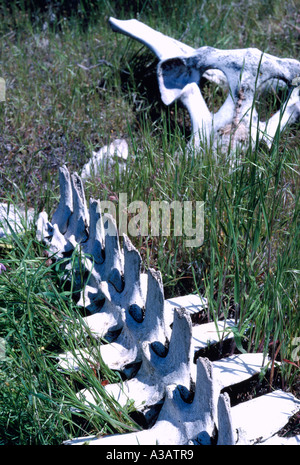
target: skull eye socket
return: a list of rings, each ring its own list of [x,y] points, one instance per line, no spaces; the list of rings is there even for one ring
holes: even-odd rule
[[[215,69],[208,69],[202,76],[199,83],[200,90],[208,108],[211,113],[216,113],[221,107],[225,101],[229,92],[229,85],[227,79],[225,75],[221,70]]]
[[[258,87],[256,94],[255,105],[258,116],[260,121],[265,122],[277,112],[283,106],[287,99],[288,95],[288,87],[286,83],[282,80],[274,78],[266,81]]]

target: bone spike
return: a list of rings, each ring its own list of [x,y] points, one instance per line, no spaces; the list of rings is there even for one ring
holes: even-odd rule
[[[73,201],[73,212],[69,220],[68,228],[65,234],[67,240],[72,236],[74,236],[76,242],[81,243],[86,241],[88,237],[88,225],[89,219],[87,207],[85,198],[83,185],[81,180],[77,173],[71,174],[71,181]]]
[[[126,371],[126,365],[142,361],[142,341],[155,342],[164,345],[169,333],[166,328],[164,321],[164,304],[163,291],[160,273],[150,269],[148,271],[146,306],[145,305],[144,286],[141,287],[141,295],[139,292],[129,296],[129,300],[123,302],[123,306],[127,307],[125,313],[125,318],[123,328],[120,334],[114,343],[109,346],[103,346],[101,350],[103,359],[108,366],[126,373],[130,376],[132,370]]]
[[[174,314],[174,318],[171,336],[169,345],[169,349],[167,355],[165,359],[170,366],[175,365],[173,366],[179,365],[186,366],[190,374],[191,349],[192,331],[192,327],[191,320],[184,308],[180,309],[175,309]],[[180,347],[180,352],[178,351],[178,347]]]
[[[124,271],[125,289],[129,292],[133,288],[140,285],[141,267],[141,262],[142,262],[140,254],[137,250],[132,244],[128,237],[124,233],[123,238],[124,260]]]
[[[62,234],[66,233],[70,216],[73,212],[73,199],[71,181],[69,172],[66,166],[64,166],[59,168],[60,199],[59,204],[56,210],[53,215],[52,220],[52,224],[57,224],[59,230]]]
[[[143,364],[138,374],[147,379],[146,373],[151,373],[155,370],[157,379],[160,378],[165,385],[179,383],[189,388],[190,382],[190,372],[191,322],[189,317],[183,309],[177,309],[174,313],[174,320],[172,334],[166,356],[163,350],[158,346],[157,341],[151,344],[147,342],[143,342]],[[177,348],[180,347],[180,354]]]
[[[196,389],[194,399],[191,403],[186,401],[181,392],[183,390],[178,387],[174,389],[172,386],[168,386],[165,401],[157,421],[153,429],[157,433],[160,428],[164,429],[166,432],[160,439],[160,444],[187,444],[195,438],[197,438],[197,442],[201,444],[210,444],[215,425],[215,411],[211,386],[211,369],[209,360],[199,359],[197,363],[199,377],[197,378]],[[201,391],[204,397],[201,401],[197,397],[197,387],[199,393],[199,384],[201,384]],[[204,409],[200,410],[201,403]]]
[[[83,246],[83,251],[88,254],[92,255],[93,258],[97,264],[102,264],[104,261],[104,244],[103,246],[104,238],[104,231],[103,224],[101,216],[101,211],[100,202],[90,198],[89,213],[89,222],[90,224],[88,241]]]
[[[210,418],[212,423],[215,415],[216,406],[215,405],[215,398],[213,376],[213,371],[211,362],[205,358],[199,358],[197,361],[197,373],[195,393],[193,404],[195,409],[199,412],[204,416]],[[210,425],[213,427],[213,424]]]
[[[171,339],[170,348],[166,356],[158,354],[158,352],[153,350],[153,345],[146,341],[140,341],[142,351],[142,363],[141,367],[134,378],[124,382],[123,384],[108,385],[106,389],[108,393],[124,406],[130,399],[134,399],[136,408],[145,413],[146,421],[152,422],[157,410],[157,404],[162,401],[165,394],[166,385],[174,384],[178,384],[189,389],[190,385],[190,354],[191,332],[191,324],[189,316],[182,310],[175,310],[173,327],[174,335]],[[90,403],[95,396],[92,392],[85,390],[81,392]],[[180,354],[178,357],[178,345],[180,345]],[[177,351],[174,350],[176,345]]]
[[[151,316],[160,317],[163,311],[164,303],[164,291],[163,289],[161,273],[153,269],[149,268],[148,273],[148,290],[147,294],[146,307],[147,318]],[[150,308],[155,310],[150,313]],[[147,312],[148,308],[149,312]]]
[[[57,224],[53,224],[53,232],[51,240],[50,247],[51,252],[57,254],[57,256],[61,256],[62,255],[62,251],[65,252],[69,250],[71,250],[72,245],[67,245],[69,244],[65,237],[60,231]]]
[[[218,405],[218,445],[235,445],[235,439],[232,424],[230,408],[230,399],[228,394],[224,393],[219,396]]]
[[[195,52],[195,48],[187,45],[175,39],[169,37],[153,29],[139,21],[135,20],[118,20],[114,18],[110,18],[109,23],[113,31],[121,33],[139,41],[148,47],[160,60],[164,60],[178,56],[186,56]],[[207,80],[215,83],[228,92],[228,83],[225,77],[224,80],[224,74],[217,69],[211,69],[206,71],[203,75]]]
[[[112,284],[118,292],[122,292],[124,287],[123,276],[123,266],[120,247],[119,243],[119,239],[116,222],[113,217],[109,214],[103,214],[103,221],[105,233],[105,273],[108,282]]]
[[[178,56],[184,56],[191,55],[196,49],[177,40],[169,37],[153,29],[139,21],[135,20],[118,20],[114,18],[110,18],[109,23],[113,31],[121,33],[139,41],[148,47],[160,60],[164,60]],[[228,83],[222,72],[217,69],[211,69],[206,71],[203,75],[207,80],[215,83],[228,92]]]
[[[149,268],[148,273],[148,285],[146,302],[145,306],[144,331],[147,331],[147,336],[143,339],[152,342],[156,340],[164,342],[166,337],[169,335],[168,328],[166,328],[164,314],[164,295],[162,283],[161,273]],[[129,323],[132,324],[132,319]]]
[[[195,49],[165,35],[134,19],[130,20],[118,20],[111,17],[109,20],[109,24],[114,32],[119,32],[139,41],[145,45],[160,59],[164,59],[180,55],[184,55],[191,54]]]

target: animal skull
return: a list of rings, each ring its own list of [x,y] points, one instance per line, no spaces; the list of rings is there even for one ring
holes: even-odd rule
[[[294,59],[278,58],[254,48],[234,50],[221,50],[207,46],[195,49],[176,40],[168,37],[136,20],[118,20],[110,17],[109,22],[113,30],[127,35],[141,42],[147,46],[156,54],[160,61],[157,70],[157,74],[162,100],[167,106],[176,100],[180,100],[188,110],[191,117],[194,147],[198,149],[207,143],[215,149],[221,147],[223,151],[230,151],[239,147],[255,146],[256,141],[264,140],[270,148],[277,131],[282,131],[287,124],[295,122],[300,116],[300,87],[292,83],[300,74],[300,62]],[[255,105],[255,101],[260,91],[270,88],[276,89],[277,86],[287,88],[287,97],[283,106],[266,121],[261,121]],[[229,90],[226,100],[218,111],[214,114],[209,111],[198,84],[202,77],[214,82],[224,89],[227,85]]]

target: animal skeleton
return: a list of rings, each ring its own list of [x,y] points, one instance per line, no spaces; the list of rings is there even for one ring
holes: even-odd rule
[[[167,106],[176,100],[180,100],[188,110],[191,119],[193,136],[192,142],[197,150],[202,148],[207,144],[212,145],[215,150],[219,148],[225,152],[240,148],[247,148],[250,144],[254,147],[257,141],[264,141],[270,148],[277,132],[282,130],[288,125],[298,120],[300,116],[300,88],[292,83],[300,74],[300,62],[294,59],[276,57],[254,48],[235,50],[221,50],[207,46],[195,49],[163,34],[134,19],[128,20],[118,20],[110,17],[109,22],[112,29],[136,39],[151,49],[160,60],[157,69],[157,76],[162,100]],[[255,103],[257,97],[261,91],[270,88],[274,89],[278,86],[288,89],[286,100],[282,107],[266,121],[261,121]],[[198,84],[202,77],[214,82],[221,87],[229,89],[227,97],[220,109],[214,114],[209,111]]]
[[[78,349],[76,353],[65,353],[60,355],[59,370],[79,370],[83,363],[99,364],[99,356],[110,368],[122,372],[127,378],[123,384],[116,383],[106,386],[107,393],[124,406],[128,400],[134,400],[136,408],[143,414],[150,429],[123,435],[114,435],[102,438],[93,437],[75,438],[65,443],[82,444],[88,441],[92,444],[171,444],[175,445],[194,444],[241,444],[254,442],[253,431],[243,432],[239,426],[245,414],[236,410],[239,405],[231,409],[228,395],[220,393],[222,389],[258,373],[264,364],[263,354],[239,354],[214,362],[197,356],[198,347],[206,346],[209,339],[213,341],[214,331],[223,338],[230,337],[230,329],[235,323],[231,320],[227,320],[206,325],[192,326],[190,316],[192,311],[198,311],[206,305],[205,299],[174,298],[168,301],[164,300],[161,276],[159,272],[149,269],[147,273],[141,273],[141,256],[125,235],[121,249],[116,229],[112,235],[105,234],[104,224],[108,222],[111,229],[116,228],[112,218],[101,213],[98,202],[91,199],[87,208],[82,181],[76,173],[71,176],[65,166],[60,171],[60,202],[50,222],[46,211],[40,214],[37,224],[37,238],[48,245],[49,249],[67,270],[73,261],[76,282],[76,272],[84,277],[84,287],[78,282],[81,295],[78,305],[84,305],[92,314],[84,318],[84,324],[96,339],[104,336],[112,341],[108,344],[99,344],[99,351],[91,353],[86,349]],[[269,400],[271,412],[280,413],[279,422],[274,420],[268,426],[267,437],[279,430],[293,413],[299,409],[300,403],[292,394],[275,391]],[[91,405],[100,400],[92,389],[77,392],[78,396]],[[72,256],[76,250],[80,252],[78,270]],[[192,302],[190,311],[181,307],[184,302]],[[268,415],[259,403],[258,410],[264,416]],[[63,329],[67,332],[73,330],[67,324]],[[91,279],[87,282],[85,270]],[[198,331],[207,325],[206,331]],[[69,256],[70,263],[65,264]]]

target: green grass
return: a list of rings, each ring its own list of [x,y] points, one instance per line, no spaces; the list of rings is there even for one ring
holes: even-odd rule
[[[108,383],[121,381],[119,376],[107,369],[98,353],[99,366],[84,364],[77,373],[65,373],[58,369],[58,354],[67,351],[75,354],[75,350],[84,347],[91,351],[99,351],[99,347],[88,331],[83,331],[82,319],[75,307],[71,290],[58,289],[57,283],[60,273],[45,255],[42,247],[28,232],[20,243],[17,236],[1,241],[1,252],[6,258],[6,273],[1,275],[0,292],[0,335],[5,341],[5,357],[2,361],[0,372],[1,382],[0,403],[1,407],[0,424],[0,444],[58,444],[70,437],[91,432],[104,434],[127,431],[137,426],[129,416],[132,407],[121,408],[107,395],[103,386]],[[101,400],[96,407],[85,406],[76,396],[77,389],[93,386]],[[67,337],[62,329],[64,327],[77,333],[76,337]],[[80,410],[76,415],[72,414],[71,408]],[[9,250],[9,255],[2,250]]]
[[[94,150],[117,138],[126,138],[130,149],[130,158],[125,172],[120,177],[106,171],[86,183],[86,195],[101,200],[124,193],[128,193],[128,201],[143,200],[149,205],[152,200],[205,201],[205,240],[200,248],[187,248],[182,237],[147,237],[131,238],[142,254],[145,265],[158,268],[162,273],[166,297],[200,291],[209,301],[208,320],[231,316],[237,319],[236,340],[237,346],[247,350],[262,350],[287,362],[282,364],[283,386],[299,395],[299,364],[292,358],[294,338],[300,337],[299,297],[299,125],[287,129],[269,150],[260,145],[244,154],[241,163],[232,170],[224,155],[215,156],[208,150],[201,156],[187,154],[187,140],[190,130],[188,113],[177,104],[167,108],[161,103],[155,75],[156,59],[137,42],[112,32],[106,22],[109,16],[125,19],[136,17],[153,27],[194,47],[209,45],[221,48],[255,47],[278,56],[300,59],[296,1],[213,2],[177,0],[172,3],[146,0],[130,2],[132,12],[125,9],[126,2],[94,1],[90,10],[83,0],[79,10],[68,11],[67,2],[56,2],[55,16],[38,11],[27,2],[11,2],[10,11],[5,2],[0,2],[0,76],[6,80],[6,102],[0,102],[0,201],[10,200],[34,208],[37,213],[44,208],[51,215],[59,198],[58,167],[66,163],[71,171],[80,171]],[[20,236],[14,235],[0,242],[0,261],[8,270],[0,275],[0,337],[6,340],[6,359],[0,362],[0,442],[16,444],[59,444],[70,436],[125,431],[135,426],[131,417],[132,405],[122,409],[106,396],[101,381],[117,381],[119,377],[102,364],[98,367],[83,366],[80,372],[67,376],[56,369],[57,353],[95,344],[94,339],[82,334],[79,315],[71,291],[60,285],[60,270],[49,261],[42,246],[36,241],[34,229]],[[96,409],[82,405],[75,395],[78,388],[91,385],[99,392],[99,405]],[[61,325],[65,321],[78,329],[80,338],[62,336]],[[211,106],[217,105],[222,96],[207,89],[206,96]],[[81,409],[80,415],[71,415],[70,406]]]

